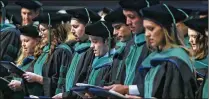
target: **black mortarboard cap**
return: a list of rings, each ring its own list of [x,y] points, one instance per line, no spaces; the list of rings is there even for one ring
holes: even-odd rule
[[[112,11],[112,9],[105,7],[101,10],[105,13],[108,14]]]
[[[99,21],[101,18],[97,13],[93,11],[86,8],[79,8],[75,9],[72,9],[65,11],[72,16],[74,18],[80,19],[79,20],[84,22],[87,23],[93,23]]]
[[[204,6],[201,6],[201,8],[196,7],[190,8],[187,7],[181,8],[178,9],[181,10],[186,13],[189,17],[187,19],[199,18],[199,15],[207,15],[208,13],[208,7]]]
[[[101,37],[107,39],[105,38],[112,37],[113,33],[113,28],[111,24],[104,21],[98,21],[94,23],[86,26],[85,30],[86,34],[90,35],[95,36]]]
[[[35,21],[39,21],[39,24],[43,23],[48,25],[49,29],[49,34],[50,34],[48,38],[49,44],[49,48],[51,44],[51,27],[54,28],[56,28],[56,25],[61,24],[61,22],[63,17],[64,16],[59,14],[53,13],[45,13],[43,14],[42,14],[32,20]]]
[[[0,0],[0,7],[2,8],[4,4],[4,7],[6,7],[8,3],[8,0]]]
[[[208,17],[204,17],[206,18],[192,19],[188,20],[184,22],[185,24],[185,25],[194,30],[201,33],[201,34],[205,35],[205,30],[208,29]]]
[[[57,15],[61,17],[61,21],[65,22],[70,21],[71,17],[71,15],[69,15],[66,11],[67,10],[62,10],[65,11],[65,12],[64,11],[63,13],[61,9],[60,11],[56,12]]]
[[[188,18],[192,15],[193,11],[190,9],[178,8],[179,11],[183,13],[186,17],[187,18]]]
[[[32,20],[34,21],[38,21],[39,23],[43,23],[49,25],[49,14],[50,16],[51,25],[53,26],[57,24],[61,24],[62,19],[63,21],[62,17],[63,19],[63,15],[54,13],[43,13],[45,14],[41,14],[37,17]]]
[[[2,61],[0,62],[1,66],[2,66],[9,70],[11,73],[15,73],[16,74],[20,77],[22,77],[22,76],[25,72],[16,66],[13,62],[6,61]]]
[[[32,9],[33,10],[37,10],[37,9],[42,7],[42,3],[37,0],[19,0],[14,3],[22,7],[23,8]]]
[[[169,5],[163,4],[157,4],[159,5],[155,5],[148,8],[145,8],[140,11],[142,16],[145,18],[147,18],[153,20],[155,22],[164,26],[170,26],[174,23],[175,24],[180,21],[182,21],[186,19],[186,17],[182,12],[175,8]]]
[[[19,28],[20,31],[22,35],[23,35],[35,38],[40,37],[39,34],[39,33],[36,27],[32,25],[25,25],[27,26],[23,26]]]
[[[123,13],[123,12],[122,8],[118,8],[116,9],[104,17],[105,21],[112,23],[126,23],[126,19]]]
[[[71,15],[67,14],[65,14],[57,13],[58,16],[60,16],[60,21],[61,21],[65,22],[70,21],[71,17]]]
[[[139,10],[146,7],[151,7],[149,6],[155,5],[160,3],[159,0],[120,0],[119,2],[120,6],[124,9],[134,10],[138,12]]]

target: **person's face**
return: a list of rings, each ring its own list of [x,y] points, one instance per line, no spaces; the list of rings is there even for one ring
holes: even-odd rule
[[[71,25],[71,34],[72,32],[75,37],[76,41],[81,41],[84,36],[85,32],[85,25],[74,19],[72,19],[70,23]]]
[[[24,52],[26,55],[32,55],[34,52],[36,46],[38,42],[38,38],[33,38],[28,36],[22,35],[20,35],[21,44]]]
[[[125,15],[126,19],[126,23],[129,27],[130,29],[134,34],[142,32],[143,28],[143,21],[139,15],[138,15],[136,11],[127,10],[123,10],[123,14]]]
[[[152,47],[164,46],[163,45],[164,43],[163,42],[165,38],[164,39],[164,35],[163,30],[161,26],[149,20],[144,20],[143,23],[144,21],[145,35],[146,39],[148,44]]]
[[[105,55],[107,53],[108,49],[108,45],[105,43],[103,38],[94,36],[89,36],[89,38],[91,42],[91,48],[93,49],[95,56],[99,57]]]
[[[35,10],[30,10],[26,8],[21,8],[21,13],[22,21],[22,25],[26,25],[32,23],[34,18],[38,16],[38,12],[33,11]]]
[[[47,41],[48,39],[49,33],[49,29],[45,26],[47,25],[40,24],[39,27],[39,34],[44,41]]]
[[[197,32],[196,31],[189,28],[188,31],[189,41],[193,50],[196,51],[197,49],[197,45],[196,41],[197,37]]]
[[[131,36],[131,31],[127,25],[122,23],[116,23],[112,24],[112,25],[114,29],[113,35],[114,33],[114,35],[117,39],[118,40],[123,42],[128,40]]]

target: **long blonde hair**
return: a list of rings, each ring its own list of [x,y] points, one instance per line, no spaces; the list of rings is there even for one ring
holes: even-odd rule
[[[75,36],[74,36],[72,32],[71,34],[71,25],[69,23],[65,23],[64,25],[67,32],[67,37],[65,41],[66,42],[71,41],[75,41]]]
[[[20,49],[19,56],[16,61],[16,65],[18,66],[22,65],[22,63],[25,57],[26,59],[27,56],[24,52],[22,46]]]
[[[18,54],[19,54],[19,56],[16,61],[15,61],[17,66],[21,66],[23,62],[24,59],[29,56],[29,55],[25,53],[22,47],[21,47]],[[40,39],[39,38],[34,38],[32,39],[36,39],[37,45],[40,41]],[[36,46],[35,47],[36,49]],[[33,53],[32,52],[32,54],[33,54]]]
[[[181,41],[180,36],[179,37],[177,33],[177,38],[175,37],[174,30],[173,32],[171,27],[164,28],[166,27],[161,26],[162,30],[163,35],[164,33],[165,42],[164,40],[165,44],[164,45],[168,48],[173,48],[180,47],[184,49],[187,53],[187,54],[192,55],[190,50],[185,47],[183,43],[183,41]],[[152,51],[157,50],[160,48],[154,48],[152,47],[147,43],[148,48]],[[180,42],[182,44],[177,44],[177,39],[179,43]]]

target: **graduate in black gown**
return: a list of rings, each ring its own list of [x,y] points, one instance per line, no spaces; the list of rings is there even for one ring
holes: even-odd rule
[[[139,96],[145,98],[194,98],[196,89],[197,89],[196,82],[194,75],[194,68],[192,63],[190,59],[188,51],[183,47],[175,27],[172,27],[180,20],[181,20],[184,15],[175,8],[171,6],[164,4],[160,4],[151,7],[142,9],[141,12],[144,19],[143,21],[144,23],[146,40],[148,47],[154,51],[142,62],[141,67],[138,71],[142,71],[147,68],[151,68],[148,72],[145,77],[144,84],[139,84],[138,87],[139,92]]]
[[[207,6],[202,6],[201,9],[197,8],[198,7],[191,8],[187,8],[186,6],[184,7],[178,8],[178,10],[185,14],[187,16],[187,20],[190,19],[196,18],[205,17],[207,16],[208,10]],[[178,33],[179,31],[181,35],[179,35],[183,38],[185,46],[188,48],[192,48],[191,47],[189,40],[188,31],[188,27],[183,23],[185,22],[181,21],[176,24],[177,26]]]
[[[20,28],[21,33],[20,37],[22,45],[21,51],[21,55],[18,57],[17,64],[18,68],[22,69],[24,71],[30,71],[32,62],[34,59],[33,55],[35,47],[39,43],[40,39],[39,33],[36,28],[36,27],[31,25],[27,25]],[[8,85],[14,92],[13,98],[18,98],[22,97],[27,94],[26,90],[22,90],[25,89],[22,87],[26,87],[26,83],[28,88],[33,87],[33,84],[30,84],[24,81],[23,80],[20,75],[18,76],[14,76],[13,74],[13,78],[9,85]]]
[[[91,42],[91,48],[93,49],[95,57],[91,61],[91,63],[88,68],[88,72],[86,76],[86,79],[82,82],[77,82],[80,83],[84,83],[99,86],[103,86],[108,84],[110,80],[112,66],[113,60],[114,55],[116,51],[114,47],[115,47],[115,42],[113,38],[112,39],[113,32],[113,28],[111,24],[104,21],[99,21],[97,22],[86,26],[86,34],[88,34]],[[86,95],[88,96],[87,93]],[[92,95],[91,97],[93,97]]]
[[[18,54],[20,47],[20,32],[13,24],[5,23],[5,20],[6,12],[5,8],[8,3],[7,0],[1,0],[2,4],[1,2],[0,8],[1,7],[0,15],[1,21],[0,19],[1,24],[1,28],[0,39],[1,44],[0,45],[1,50],[0,51],[0,60],[3,61],[10,61],[14,62],[18,56]],[[9,74],[6,69],[1,66],[0,67],[0,71],[1,75],[0,76],[3,77],[9,75]],[[3,4],[5,5],[2,5]]]
[[[58,87],[63,90],[63,92],[55,93],[58,94],[53,97],[54,98],[61,98],[74,96],[70,90],[75,84],[77,81],[81,81],[81,82],[85,80],[87,72],[87,69],[93,57],[93,51],[90,47],[90,41],[88,40],[88,36],[89,35],[85,34],[85,27],[88,23],[89,24],[96,22],[102,18],[99,15],[93,11],[86,8],[78,8],[76,9],[72,9],[65,11],[72,16],[70,21],[71,27],[71,31],[75,37],[76,41],[76,43],[71,43],[73,48],[74,50],[74,52],[71,64],[67,67],[61,67],[66,69],[63,69],[63,73],[64,74],[60,75],[59,79],[64,81],[65,82],[58,83]]]
[[[197,98],[208,98],[208,80],[207,76],[208,68],[208,37],[206,33],[206,32],[208,29],[208,18],[206,17],[204,18],[192,19],[185,22],[185,23],[189,28],[188,32],[189,38],[190,43],[193,51],[194,62],[194,66],[196,70],[197,74],[197,76],[196,76],[199,83],[200,87],[198,90],[197,94]]]
[[[38,0],[24,0],[26,1],[22,0],[18,0],[14,3],[17,5],[21,7],[20,13],[21,17],[21,24],[18,25],[22,26],[30,24],[38,25],[38,23],[34,23],[33,19],[38,16],[39,16],[39,15],[41,11],[42,3]]]
[[[112,39],[113,32],[113,28],[110,23],[103,21],[99,21],[95,23],[86,27],[86,34],[90,35],[91,47],[93,49],[95,58],[93,60],[91,64],[88,69],[88,73],[84,82],[85,83],[91,84],[93,85],[102,86],[106,85],[109,81],[110,77],[110,71],[112,67],[113,59],[113,57],[116,51],[114,47],[115,47],[115,42],[113,38]]]
[[[111,80],[112,84],[115,83],[123,84],[124,83],[125,75],[125,65],[124,65],[126,57],[129,52],[131,44],[128,44],[131,42],[132,36],[131,30],[129,28],[126,24],[126,19],[123,13],[123,12],[122,8],[117,8],[109,14],[104,17],[106,18],[104,18],[106,22],[110,22],[112,25],[114,29],[114,30],[113,34],[116,39],[117,40],[115,50],[116,48],[116,52],[113,58],[113,65],[111,71]]]
[[[144,35],[143,18],[139,12],[138,11],[143,8],[152,6],[153,5],[157,4],[160,2],[157,0],[120,0],[119,4],[123,9],[123,14],[125,15],[126,19],[126,23],[129,27],[133,34],[133,39],[126,45],[130,45],[130,50],[125,60],[125,64],[124,62],[125,68],[125,72],[123,73],[125,76],[125,78],[123,84],[114,84],[110,86],[107,86],[104,88],[111,89],[122,94],[131,94],[135,95],[139,93],[134,93],[138,91],[137,89],[137,85],[136,83],[138,79],[138,68],[139,68],[141,63],[149,54],[150,53],[146,45],[145,37]]]
[[[23,76],[25,80],[29,83],[38,83],[33,85],[37,87],[34,88],[36,89],[27,89],[29,90],[33,90],[33,93],[30,94],[35,94],[38,96],[46,96],[50,97],[54,95],[57,87],[58,79],[60,72],[60,67],[63,66],[67,66],[69,65],[71,61],[72,53],[66,47],[60,46],[60,43],[64,42],[62,37],[66,37],[65,33],[59,29],[59,25],[60,23],[59,18],[56,14],[52,14],[48,13],[49,14],[44,14],[36,18],[39,20],[40,24],[39,23],[38,29],[40,32],[41,37],[41,41],[37,46],[35,49],[34,55],[35,59],[32,65],[33,65],[33,70],[30,72],[26,72]]]

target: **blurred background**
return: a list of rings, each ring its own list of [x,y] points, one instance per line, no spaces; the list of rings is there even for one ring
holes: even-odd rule
[[[74,8],[83,7],[87,7],[98,12],[100,10],[105,7],[107,7],[113,9],[119,6],[118,2],[120,1],[118,0],[39,0],[43,5],[43,13],[46,12],[56,12],[60,10],[66,10]],[[205,9],[207,7],[208,9],[208,0],[160,0],[160,2],[161,2],[172,5],[179,8],[190,8]],[[8,6],[6,8],[8,12],[8,13],[12,13],[18,19],[20,19],[20,7],[14,4],[14,2],[17,0],[8,0],[9,2]]]

